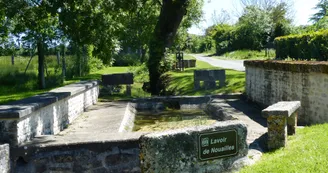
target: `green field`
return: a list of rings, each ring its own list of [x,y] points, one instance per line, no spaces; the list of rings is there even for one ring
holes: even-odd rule
[[[318,125],[307,127],[303,129],[297,129],[297,134],[288,138],[288,146],[285,148],[277,150],[273,152],[264,153],[264,154],[259,162],[252,166],[245,168],[240,171],[242,173],[266,173],[270,172],[275,173],[319,173],[328,172],[328,147],[327,143],[328,139],[328,124],[324,124],[322,125]]]
[[[106,67],[102,69],[94,71],[87,75],[82,77],[74,77],[70,79],[66,79],[65,83],[60,83],[61,77],[61,72],[60,63],[58,67],[55,56],[47,57],[48,70],[49,76],[46,75],[46,80],[51,84],[47,86],[47,89],[41,90],[37,90],[37,57],[34,57],[26,74],[24,76],[24,71],[29,59],[28,57],[16,57],[16,62],[14,66],[11,65],[10,57],[0,57],[0,81],[2,82],[0,88],[0,104],[5,104],[9,102],[18,100],[42,93],[49,91],[51,89],[83,80],[100,80],[102,74],[107,74],[129,72],[134,73],[135,78],[132,87],[132,96],[129,97],[124,94],[125,90],[125,86],[117,93],[110,95],[103,93],[99,96],[101,101],[115,100],[135,98],[146,97],[150,97],[150,94],[142,90],[143,83],[148,81],[148,74],[145,65],[138,67]],[[231,70],[227,70],[227,80],[226,82],[227,86],[222,88],[210,90],[203,90],[194,91],[193,86],[193,71],[197,69],[218,69],[205,62],[197,61],[197,67],[188,69],[182,72],[178,71],[172,71],[165,74],[166,79],[171,82],[166,83],[166,90],[168,90],[171,95],[204,95],[237,92],[244,92],[245,75],[244,73]],[[185,59],[195,59],[189,55],[185,55]]]

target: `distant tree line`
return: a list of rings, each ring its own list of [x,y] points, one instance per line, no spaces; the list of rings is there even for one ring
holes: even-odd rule
[[[246,49],[249,50],[259,50],[267,48],[275,48],[274,40],[282,36],[293,35],[298,36],[296,35],[301,34],[303,38],[306,33],[328,29],[328,19],[327,15],[328,5],[328,0],[322,0],[317,4],[316,8],[318,12],[314,14],[310,20],[314,23],[306,26],[294,26],[291,14],[293,5],[291,1],[255,0],[242,0],[240,1],[244,8],[243,12],[235,24],[228,24],[229,14],[225,11],[221,12],[218,17],[218,22],[214,25],[206,29],[205,35],[203,36],[190,35],[189,47],[188,48],[189,51],[198,53],[205,52],[210,52],[221,55],[227,52]],[[323,46],[327,44],[322,41]],[[286,39],[277,39],[281,41]],[[284,44],[278,44],[281,45],[287,46]],[[293,44],[299,44],[297,42]],[[302,51],[300,48],[298,51]]]

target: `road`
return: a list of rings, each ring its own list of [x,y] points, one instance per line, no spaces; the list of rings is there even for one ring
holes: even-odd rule
[[[230,69],[240,71],[245,71],[245,68],[243,64],[244,61],[242,60],[223,60],[215,58],[212,58],[205,55],[197,54],[192,54],[197,60],[206,62],[212,65],[212,66],[219,67],[227,69]]]

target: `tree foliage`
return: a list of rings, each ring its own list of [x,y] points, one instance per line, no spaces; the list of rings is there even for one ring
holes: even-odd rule
[[[328,8],[328,0],[320,0],[320,2],[316,5],[315,9],[319,10],[318,11],[317,13],[313,14],[313,15],[310,19],[310,21],[313,21],[315,23],[319,22],[322,19],[326,16],[327,16]]]

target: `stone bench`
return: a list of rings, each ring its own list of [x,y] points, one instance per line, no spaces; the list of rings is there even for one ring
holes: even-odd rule
[[[122,85],[126,85],[126,94],[130,96],[131,96],[131,84],[135,83],[134,82],[133,77],[133,73],[119,73],[115,74],[108,74],[102,75],[102,84],[105,86],[111,86]]]
[[[297,113],[298,107],[299,109],[301,105],[300,101],[293,101],[289,102],[279,102],[275,104],[270,106],[262,111],[262,116],[266,118],[267,118],[268,134],[268,149],[271,150],[277,149],[283,147],[285,147],[287,143],[287,134],[289,135],[293,135],[295,134],[295,130],[297,126]]]
[[[200,89],[200,81],[204,81],[204,85],[205,89],[211,89],[216,88],[216,81],[219,81],[219,87],[221,87],[225,86],[226,76],[225,70],[195,70],[194,73],[194,89],[196,90]]]

